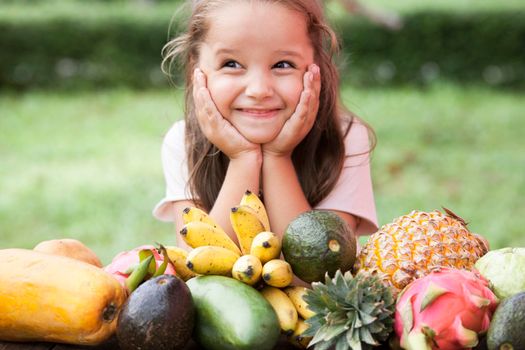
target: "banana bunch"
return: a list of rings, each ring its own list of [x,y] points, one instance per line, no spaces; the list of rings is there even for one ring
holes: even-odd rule
[[[261,278],[266,285],[279,288],[283,288],[289,285],[292,281],[293,275],[291,267],[286,261],[278,259],[281,253],[281,241],[279,237],[270,231],[269,219],[264,205],[258,196],[247,190],[241,200],[239,206],[232,208],[230,214],[230,221],[239,243],[242,255],[234,265],[232,271],[232,276],[237,279],[250,285],[255,286],[260,285]]]
[[[186,244],[194,249],[186,253],[184,261],[183,274],[190,278],[196,275],[220,275],[231,276],[231,271],[234,264],[241,255],[241,251],[237,245],[220,226],[219,224],[204,211],[196,207],[188,207],[183,210],[182,216],[184,225],[180,232],[182,238]],[[177,263],[174,261],[177,273],[179,273]]]
[[[288,341],[293,345],[298,348],[302,349],[306,349],[311,341],[313,337],[303,336],[302,333],[308,328],[308,324],[304,321],[306,320],[299,318],[295,329],[292,335],[288,337]]]
[[[173,263],[178,276],[185,281],[199,274],[214,274],[229,275],[231,268],[241,252],[237,246],[219,225],[206,213],[200,209],[195,207],[189,207],[184,209],[182,214],[184,225],[180,233],[185,242],[191,247],[196,248],[189,252],[179,247],[173,246],[166,246],[168,256]]]
[[[220,247],[229,250],[238,255],[241,255],[241,252],[236,244],[220,226],[217,222],[206,213],[200,209],[195,207],[188,207],[183,210],[183,221],[184,225],[180,233],[182,238],[190,247],[195,248],[206,246]]]
[[[269,219],[264,205],[258,196],[248,190],[242,197],[240,205],[232,208],[230,214],[230,221],[233,229],[237,237],[243,254],[250,254],[252,243],[256,235],[264,231],[270,232]]]
[[[308,305],[302,297],[306,294],[307,288],[299,286],[289,286],[284,289],[284,292],[289,298],[292,302],[298,314],[298,320],[292,334],[288,336],[288,340],[297,348],[306,349],[312,338],[303,336],[302,333],[308,328],[308,324],[304,321],[316,314],[308,308]]]
[[[306,291],[306,287],[292,286],[293,274],[291,267],[285,260],[280,259],[281,251],[281,240],[276,234],[271,232],[268,216],[264,205],[258,196],[246,190],[239,205],[231,209],[230,221],[239,243],[234,242],[215,220],[199,208],[193,207],[185,208],[182,214],[184,225],[180,233],[183,240],[193,249],[189,252],[177,247],[166,247],[169,256],[175,266],[177,274],[185,280],[200,274],[230,276],[259,290],[263,296],[273,307],[278,317],[282,332],[287,335],[290,342],[297,347],[305,348],[311,339],[300,335],[308,327],[304,321],[314,315],[302,298]]]
[[[186,266],[186,261],[188,253],[187,251],[179,247],[173,246],[165,246],[169,258],[172,262],[175,268],[176,275],[182,279],[183,281],[187,281],[191,278],[196,276],[196,274]]]
[[[274,309],[277,315],[280,324],[281,330],[287,337],[290,343],[299,348],[306,349],[312,337],[305,337],[301,335],[308,327],[305,320],[315,315],[309,308],[303,297],[307,290],[307,288],[299,286],[289,286],[283,289],[270,286],[265,286],[260,291],[263,296],[271,305]]]
[[[193,248],[189,253],[179,248],[169,246],[177,271],[181,271],[182,277],[188,279],[198,274],[207,274],[231,276],[243,282],[253,286],[257,285],[263,277],[268,284],[279,287],[284,287],[290,283],[293,276],[290,265],[283,261],[269,262],[279,258],[281,251],[281,242],[279,237],[270,231],[269,219],[264,205],[258,196],[249,191],[246,191],[237,207],[232,208],[230,215],[230,220],[240,246],[235,243],[213,218],[201,209],[194,207],[184,208],[182,215],[184,225],[180,233],[186,244]]]

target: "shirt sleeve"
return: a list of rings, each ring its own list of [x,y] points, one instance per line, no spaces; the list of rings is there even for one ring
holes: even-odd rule
[[[166,185],[166,190],[164,198],[157,204],[153,210],[153,216],[161,221],[172,222],[174,221],[173,211],[172,206],[175,201],[191,199],[191,197],[187,189],[188,177],[187,157],[185,147],[185,124],[183,120],[175,123],[170,129],[164,138],[161,150],[161,159]]]
[[[370,160],[368,130],[361,122],[355,119],[352,125],[344,140],[346,157],[342,171],[332,191],[316,207],[316,209],[335,210],[345,212],[360,218],[356,232],[357,235],[366,235],[377,231],[378,227],[370,170]]]

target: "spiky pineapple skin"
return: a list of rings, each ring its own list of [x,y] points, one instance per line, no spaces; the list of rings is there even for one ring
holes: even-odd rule
[[[394,293],[398,293],[407,285],[416,279],[426,275],[435,267],[448,267],[471,270],[476,261],[488,251],[488,245],[484,239],[468,230],[466,222],[446,208],[445,213],[435,210],[431,212],[415,211],[398,218],[392,222],[381,227],[377,232],[372,235],[359,254],[353,271],[363,270],[377,273],[384,282],[393,287]]]
[[[395,300],[390,289],[381,282],[375,275],[365,272],[361,272],[354,276],[348,271],[344,275],[337,269],[334,278],[325,275],[325,283],[317,282],[312,283],[312,290],[308,290],[304,298],[308,305],[315,315],[305,321],[310,326],[302,335],[313,337],[308,347],[318,350],[332,349],[333,345],[338,349],[366,350],[379,346],[388,339],[389,335],[393,332],[393,313],[395,309]]]

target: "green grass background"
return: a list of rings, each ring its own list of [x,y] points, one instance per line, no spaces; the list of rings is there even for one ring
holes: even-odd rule
[[[102,11],[109,15],[127,13],[132,13],[138,8],[142,9],[145,14],[165,13],[175,13],[184,1],[180,0],[158,1],[125,0],[101,1],[93,0],[88,2],[81,0],[2,0],[0,16],[18,16],[22,14],[28,18],[39,18],[45,15],[45,12],[52,12],[58,14],[65,13],[75,16],[97,16]],[[437,0],[431,1],[409,0],[369,0],[362,2],[371,8],[385,9],[405,14],[422,10],[448,10],[459,11],[492,10],[522,10],[525,6],[522,0]],[[326,0],[329,16],[346,16],[341,4],[335,0]]]
[[[115,89],[99,91],[37,91],[22,93],[0,91],[0,248],[16,247],[31,248],[43,240],[67,237],[80,239],[95,251],[106,264],[119,252],[139,245],[157,242],[176,244],[172,224],[157,222],[150,212],[165,191],[160,159],[160,148],[163,136],[173,122],[182,117],[182,93],[175,89],[139,91]],[[370,123],[377,133],[378,144],[372,156],[372,172],[379,223],[384,224],[414,209],[431,210],[446,206],[467,220],[471,229],[487,237],[493,248],[525,245],[525,101],[521,93],[474,86],[461,86],[437,81],[428,88],[411,87],[360,89],[347,85],[342,88],[342,97],[347,106]],[[48,12],[95,17],[99,13],[133,14],[145,2],[135,1],[91,2],[63,0],[27,1],[5,1],[1,5],[0,16],[22,16],[27,20],[34,20]],[[499,9],[524,9],[523,0],[438,0],[430,2],[415,0],[369,0],[370,6],[387,8],[403,14],[424,9],[463,11]],[[175,13],[173,2],[160,2],[152,7],[144,8],[144,14]],[[347,16],[333,0],[328,9],[329,16]]]
[[[20,94],[3,92],[0,96],[0,248],[15,247],[31,248],[42,240],[67,237],[80,239],[94,250],[106,264],[116,253],[138,245],[156,242],[175,244],[173,225],[156,221],[151,214],[152,207],[163,196],[164,184],[160,159],[160,147],[164,133],[182,114],[182,95],[177,89],[140,91],[116,89],[94,92],[55,92],[37,91]],[[508,246],[525,246],[525,200],[525,101],[519,92],[508,92],[480,87],[465,87],[438,82],[428,89],[409,88],[359,90],[347,85],[341,90],[345,104],[371,124],[377,133],[378,143],[372,157],[372,170],[379,221],[381,225],[414,209],[431,210],[444,206],[454,211],[470,223],[470,228],[488,238],[493,248]]]

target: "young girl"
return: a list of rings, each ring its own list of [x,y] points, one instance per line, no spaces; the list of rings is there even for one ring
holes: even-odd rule
[[[289,222],[301,213],[313,209],[331,210],[338,214],[359,234],[368,234],[378,229],[369,166],[369,155],[374,143],[373,134],[367,125],[341,106],[338,94],[339,79],[332,57],[338,46],[336,37],[326,23],[318,0],[210,0],[194,2],[187,32],[166,44],[164,63],[170,63],[180,57],[186,69],[185,120],[175,123],[166,135],[162,149],[162,161],[167,185],[166,196],[154,209],[154,216],[161,220],[174,222],[177,234],[182,227],[182,212],[185,207],[198,206],[207,212],[237,241],[229,221],[229,210],[237,205],[246,190],[262,194],[273,232],[281,236]],[[179,238],[178,245],[185,246],[184,241]]]

